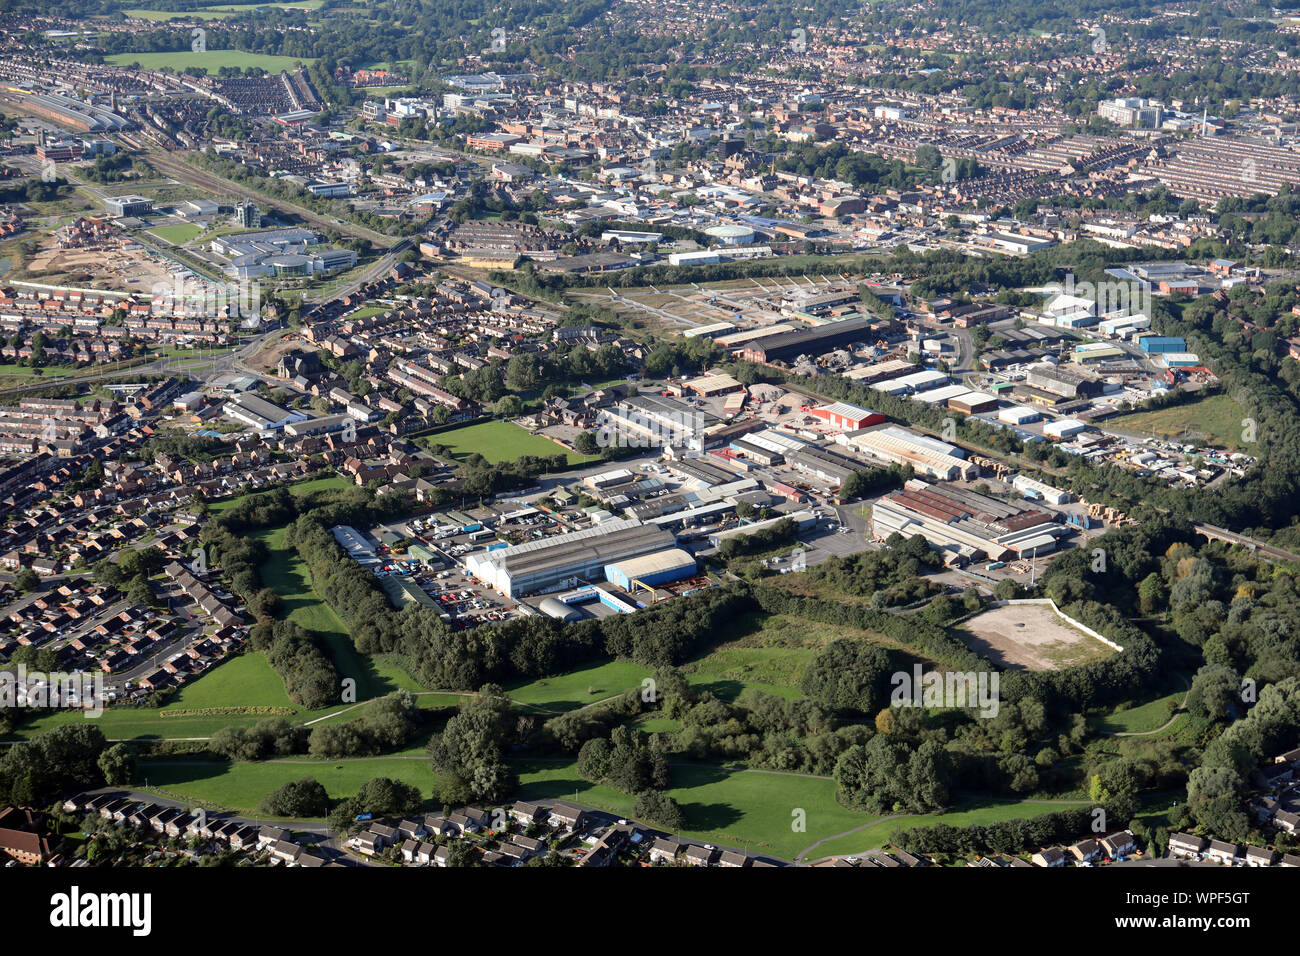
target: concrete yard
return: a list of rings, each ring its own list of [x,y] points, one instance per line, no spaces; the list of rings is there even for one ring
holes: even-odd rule
[[[980,613],[965,622],[958,630],[972,650],[985,656],[995,664],[1008,669],[1035,670],[1052,670],[1073,666],[1111,655],[1114,651],[1101,642],[1069,625],[1055,614],[1051,607],[1040,605],[1007,605]]]

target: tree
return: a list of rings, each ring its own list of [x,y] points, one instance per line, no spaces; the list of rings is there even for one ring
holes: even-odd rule
[[[496,415],[502,418],[511,419],[519,417],[523,412],[523,405],[521,399],[516,395],[510,394],[502,397],[495,403],[494,410]]]
[[[659,791],[649,790],[637,795],[634,807],[634,816],[673,832],[682,830],[685,826],[685,817],[680,805],[671,797]]]
[[[273,817],[294,818],[304,818],[324,816],[329,809],[331,801],[323,785],[311,777],[286,783],[266,796],[261,805],[261,812]]]
[[[125,743],[118,743],[105,750],[99,757],[97,763],[107,785],[114,786],[121,786],[131,783],[135,776],[136,761],[132,752]]]
[[[806,670],[801,687],[808,697],[830,708],[869,714],[875,712],[886,703],[885,675],[891,670],[889,656],[882,648],[856,640],[836,640],[818,653]]]
[[[34,591],[40,587],[40,579],[36,572],[29,568],[24,568],[15,576],[14,583],[15,588],[21,593],[28,593]]]

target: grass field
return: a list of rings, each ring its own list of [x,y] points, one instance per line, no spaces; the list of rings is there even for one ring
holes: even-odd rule
[[[667,792],[682,805],[688,826],[682,834],[693,839],[730,845],[790,859],[819,839],[828,837],[868,822],[870,818],[837,804],[833,780],[782,774],[676,765],[672,769],[674,787]],[[514,765],[521,777],[521,797],[528,799],[567,799],[613,813],[632,815],[635,798],[606,787],[594,785],[579,776],[573,764],[521,761]],[[795,810],[804,810],[806,833],[794,830]]]
[[[341,677],[355,680],[358,701],[380,696],[399,688],[414,690],[420,689],[410,677],[390,662],[366,657],[357,652],[344,624],[335,613],[312,589],[307,570],[295,552],[284,545],[284,528],[255,531],[252,536],[262,539],[271,551],[271,556],[260,568],[263,583],[281,596],[281,615],[316,633],[333,659]]]
[[[622,693],[629,689],[640,686],[643,679],[649,676],[649,670],[637,664],[620,660],[613,660],[584,668],[565,674],[516,685],[506,689],[509,697],[517,702],[546,711],[561,712],[573,710]]]
[[[289,486],[291,493],[297,496],[303,496],[316,491],[334,489],[343,489],[356,487],[351,481],[339,475],[330,475],[296,483]],[[232,508],[240,502],[244,496],[238,496],[227,499],[210,503],[209,510],[218,514]]]
[[[150,233],[174,245],[179,245],[191,241],[202,233],[202,227],[191,224],[175,224],[177,225],[162,226],[151,229]]]
[[[719,637],[720,643],[707,654],[683,666],[683,671],[691,685],[708,690],[723,699],[734,701],[748,688],[794,700],[802,696],[801,687],[804,671],[821,648],[837,639],[861,639],[873,641],[879,636],[853,628],[802,620],[791,616],[750,613],[739,618]]]
[[[809,858],[814,859],[835,855],[850,855],[888,846],[890,835],[896,830],[936,826],[942,824],[958,827],[976,824],[983,825],[1019,818],[1026,819],[1077,807],[1079,803],[1064,801],[1024,801],[1000,802],[972,801],[969,805],[943,813],[880,819],[880,822],[852,834],[828,841],[815,849]],[[860,818],[858,825],[868,821]]]
[[[439,444],[447,447],[460,460],[476,452],[493,464],[514,460],[524,455],[550,456],[566,452],[563,447],[546,438],[534,435],[513,423],[504,421],[493,421],[480,423],[438,433],[423,439],[427,445]],[[569,452],[567,458],[569,465],[580,465],[598,459]]]
[[[325,0],[295,0],[295,2],[257,4],[232,4],[208,7],[193,11],[168,11],[137,8],[124,11],[125,16],[153,21],[166,21],[172,19],[197,19],[206,20],[231,18],[260,9],[274,7],[282,9],[313,10],[320,9]]]
[[[1243,421],[1247,416],[1243,408],[1227,395],[1215,395],[1196,401],[1155,411],[1126,414],[1109,419],[1100,426],[1105,430],[1165,439],[1181,440],[1190,443],[1203,442],[1233,451],[1249,451],[1249,445],[1241,440],[1244,428]]]
[[[197,805],[256,814],[263,797],[285,783],[309,777],[319,780],[333,799],[350,797],[366,782],[378,776],[393,778],[417,786],[426,799],[430,797],[435,777],[426,758],[391,757],[338,762],[296,758],[292,760],[234,764],[177,760],[146,760],[139,763],[138,780],[150,788]]]
[[[203,67],[213,74],[223,67],[259,67],[273,73],[292,69],[300,64],[310,62],[312,58],[305,59],[265,54],[258,54],[235,50],[211,50],[196,52],[186,50],[165,52],[116,54],[108,57],[107,61],[115,65],[139,64],[141,68],[159,70],[167,67],[178,72],[190,67]]]
[[[1176,707],[1180,704],[1186,694],[1186,690],[1180,690],[1140,705],[1097,718],[1090,722],[1094,729],[1104,733],[1145,733],[1156,730],[1168,722]]]

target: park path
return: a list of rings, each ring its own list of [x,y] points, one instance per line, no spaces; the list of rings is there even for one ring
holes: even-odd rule
[[[1187,685],[1187,689],[1179,706],[1166,723],[1152,730],[1141,732],[1123,732],[1103,733],[1107,736],[1122,737],[1137,737],[1152,736],[1163,732],[1171,726],[1185,713],[1188,699],[1190,695],[1191,686],[1184,675],[1183,681]]]

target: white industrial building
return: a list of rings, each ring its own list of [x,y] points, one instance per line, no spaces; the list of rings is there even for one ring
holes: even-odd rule
[[[1014,407],[1000,410],[997,416],[998,420],[1007,424],[1016,425],[1022,425],[1038,421],[1042,417],[1039,411],[1023,406],[1012,406]]]
[[[1012,487],[1029,497],[1043,500],[1054,505],[1064,505],[1072,501],[1073,497],[1070,493],[1023,475],[1017,475],[1012,482]]]
[[[1071,437],[1084,431],[1087,426],[1085,422],[1077,419],[1065,418],[1046,423],[1043,428],[1044,435],[1050,438],[1058,439]]]
[[[837,441],[880,461],[911,466],[917,474],[940,480],[973,479],[979,475],[978,467],[964,459],[964,452],[956,446],[893,424],[844,434],[837,437]]]
[[[469,555],[465,563],[468,573],[508,597],[551,590],[585,581],[602,580],[607,565],[674,547],[677,540],[672,533],[654,524],[642,524],[634,519],[619,518],[605,521],[599,526],[500,549]]]

